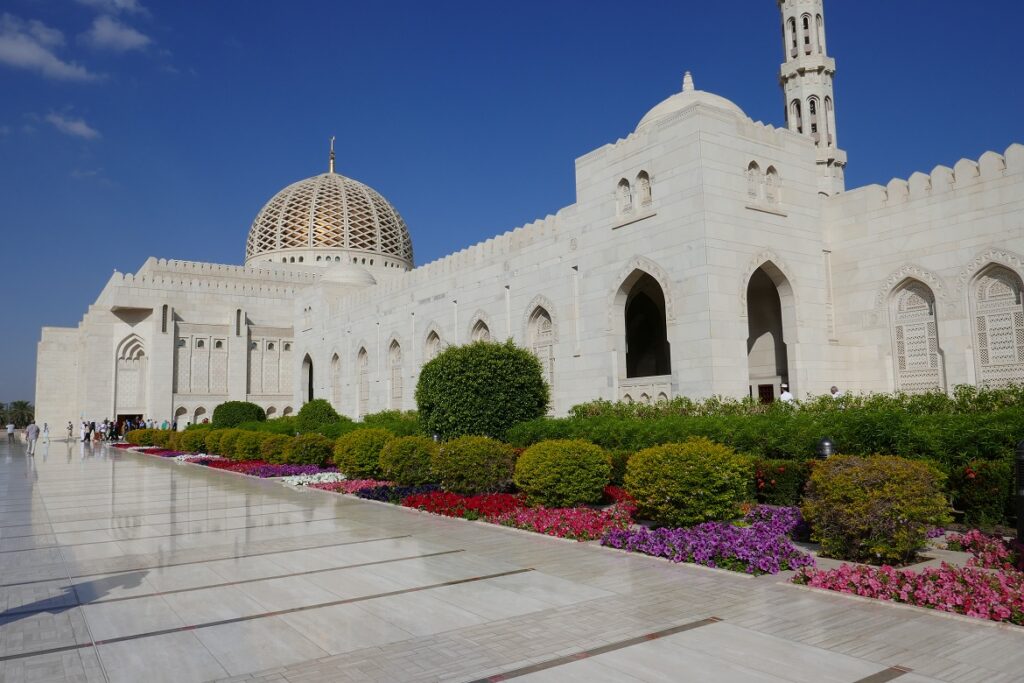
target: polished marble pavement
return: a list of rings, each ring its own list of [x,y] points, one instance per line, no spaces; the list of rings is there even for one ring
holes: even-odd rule
[[[783,584],[784,577],[750,578],[641,557],[486,525],[442,518],[313,490],[303,490],[104,447],[54,441],[29,458],[23,444],[0,444],[0,681],[200,681],[211,680],[314,681],[526,680],[537,681],[833,681],[839,682],[1014,681],[1024,669],[1024,631],[803,590]]]

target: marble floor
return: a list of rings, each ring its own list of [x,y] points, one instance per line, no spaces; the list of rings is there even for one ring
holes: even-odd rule
[[[104,447],[54,441],[29,459],[22,444],[0,444],[0,681],[169,681],[246,680],[269,681],[585,681],[833,681],[838,682],[1019,681],[1024,670],[1024,631],[786,586],[785,576],[750,578],[485,525],[432,516],[313,490],[303,490]]]

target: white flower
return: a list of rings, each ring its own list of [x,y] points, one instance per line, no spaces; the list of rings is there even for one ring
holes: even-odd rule
[[[295,486],[307,486],[312,484],[337,482],[347,480],[344,474],[337,472],[319,472],[321,473],[283,477],[282,481],[287,484]]]

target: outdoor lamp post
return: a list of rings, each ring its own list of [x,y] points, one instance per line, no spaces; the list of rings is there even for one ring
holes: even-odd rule
[[[816,457],[821,460],[824,460],[831,456],[835,453],[835,447],[833,441],[828,437],[824,437],[818,442],[816,452]]]

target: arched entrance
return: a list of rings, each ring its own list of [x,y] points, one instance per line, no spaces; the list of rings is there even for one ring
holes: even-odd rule
[[[306,354],[302,362],[302,366],[301,373],[303,390],[305,395],[304,398],[306,402],[314,400],[314,387],[313,364],[310,356]]]
[[[118,348],[116,356],[115,415],[142,415],[146,413],[147,401],[147,359],[143,341],[137,334],[131,334],[122,341]]]
[[[627,290],[624,309],[625,324],[626,378],[662,376],[671,375],[670,358],[670,348],[667,336],[666,310],[664,293],[658,281],[646,273],[641,273]]]
[[[791,288],[784,274],[774,264],[765,263],[751,275],[747,288],[747,310],[748,332],[747,344],[749,392],[751,396],[763,402],[772,402],[779,396],[783,384],[790,385],[789,390],[795,394],[789,378],[790,373],[783,299],[791,300]]]

